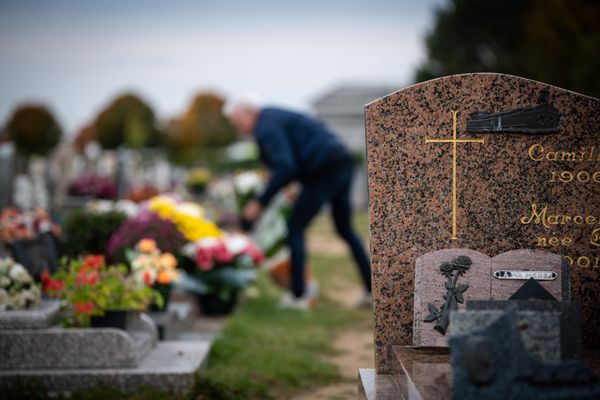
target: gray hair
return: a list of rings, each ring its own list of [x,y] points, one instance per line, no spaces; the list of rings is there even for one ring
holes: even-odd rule
[[[263,102],[260,96],[255,93],[249,92],[231,95],[227,98],[222,108],[222,111],[225,116],[229,117],[237,111],[245,109],[261,109]]]

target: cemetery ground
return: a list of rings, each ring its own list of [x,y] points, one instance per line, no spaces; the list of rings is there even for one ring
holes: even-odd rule
[[[277,309],[277,300],[280,292],[262,277],[259,283],[259,293],[256,298],[247,300],[227,323],[220,339],[215,342],[207,368],[200,373],[197,391],[200,399],[253,399],[257,398],[328,399],[356,399],[356,376],[358,368],[373,365],[372,310],[355,310],[352,306],[360,291],[356,269],[343,243],[335,237],[328,215],[322,215],[311,228],[308,237],[311,267],[321,286],[321,297],[318,307],[310,313]],[[367,238],[367,217],[365,213],[355,215],[355,222],[363,237]]]
[[[100,387],[75,394],[70,398],[91,400],[120,398],[129,400],[164,399],[232,400],[237,399],[356,399],[356,376],[358,368],[373,368],[372,310],[354,309],[353,304],[361,292],[356,269],[344,244],[335,236],[329,216],[324,214],[315,221],[308,235],[311,267],[320,285],[320,300],[316,309],[308,313],[291,310],[279,310],[277,304],[281,292],[265,274],[260,274],[254,294],[250,293],[233,315],[225,322],[223,330],[214,343],[206,366],[199,371],[195,388],[187,397],[177,397],[149,388],[130,393],[123,393],[107,387]],[[355,214],[355,224],[366,242],[368,226],[366,213]],[[48,398],[33,387],[5,398]]]

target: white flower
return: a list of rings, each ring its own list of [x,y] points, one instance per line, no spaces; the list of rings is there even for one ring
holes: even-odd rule
[[[228,251],[233,254],[239,254],[243,252],[247,248],[250,243],[248,237],[244,235],[234,233],[226,235],[223,239],[224,244]]]
[[[9,296],[6,290],[4,289],[0,289],[0,305],[3,306],[7,306],[9,302]]]
[[[19,264],[14,264],[10,270],[9,273],[9,277],[14,280],[14,281],[23,283],[27,283],[32,281],[32,277],[31,276],[23,266]]]
[[[176,213],[187,215],[191,217],[200,219],[204,217],[204,212],[203,208],[196,204],[191,202],[183,202],[176,205]]]
[[[12,260],[9,258],[3,258],[5,259],[0,259],[0,276],[4,276],[8,274],[8,270],[9,270],[11,263],[12,265]]]
[[[26,299],[22,294],[22,292],[18,292],[14,294],[10,297],[9,304],[13,309],[23,309],[26,305]]]
[[[28,290],[25,290],[21,291],[21,295],[25,301],[26,303],[33,304],[37,303],[39,299],[39,291],[36,290],[38,286],[34,286]]]
[[[234,183],[235,189],[238,193],[243,194],[253,193],[259,191],[263,185],[263,181],[258,173],[252,171],[248,171],[239,174],[234,177]]]
[[[139,212],[139,208],[140,208],[137,204],[130,200],[124,199],[118,201],[117,202],[114,207],[115,211],[119,211],[124,213],[130,218],[134,216]]]
[[[194,243],[190,242],[183,246],[181,250],[182,254],[190,258],[194,258],[196,254],[196,243]]]
[[[1,277],[0,278],[0,288],[5,288],[11,285],[11,280],[7,276],[3,276]]]

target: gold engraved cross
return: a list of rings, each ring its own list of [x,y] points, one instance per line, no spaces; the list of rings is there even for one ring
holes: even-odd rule
[[[449,139],[435,139],[425,138],[425,144],[434,143],[452,143],[452,220],[452,240],[457,240],[457,185],[457,143],[484,143],[484,138],[462,139],[457,139],[457,111],[452,110],[453,122],[453,138]]]

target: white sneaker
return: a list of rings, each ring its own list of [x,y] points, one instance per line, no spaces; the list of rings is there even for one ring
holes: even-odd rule
[[[298,298],[294,296],[290,293],[285,293],[280,300],[279,305],[279,309],[290,309],[304,311],[309,311],[315,307],[317,303],[317,297],[308,293],[308,290],[303,296]]]
[[[372,293],[370,292],[365,291],[358,299],[355,303],[354,307],[356,308],[369,309],[373,307],[373,300]]]

